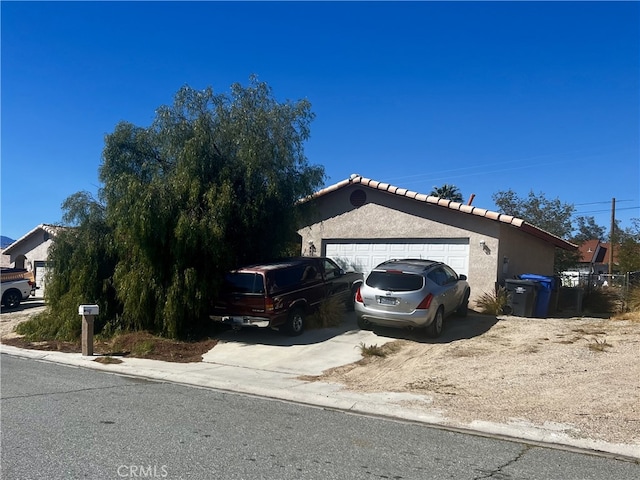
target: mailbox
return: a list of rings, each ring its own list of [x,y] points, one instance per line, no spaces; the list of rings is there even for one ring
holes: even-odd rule
[[[97,316],[99,313],[99,306],[97,305],[80,305],[78,311],[79,315],[87,316],[91,315],[92,316]]]

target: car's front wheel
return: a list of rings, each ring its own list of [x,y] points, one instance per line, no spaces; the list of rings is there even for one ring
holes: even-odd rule
[[[299,308],[294,308],[289,314],[287,321],[285,325],[285,333],[291,336],[297,336],[302,334],[304,330],[305,324],[305,313],[303,309]]]
[[[427,336],[432,338],[436,338],[440,336],[443,330],[444,316],[442,306],[437,311],[435,317],[431,323],[431,324],[426,327],[426,332]]]

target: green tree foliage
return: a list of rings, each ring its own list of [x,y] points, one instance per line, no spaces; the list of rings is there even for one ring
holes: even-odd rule
[[[520,218],[540,228],[561,238],[570,238],[573,230],[572,217],[575,211],[575,207],[571,204],[561,202],[558,198],[554,199],[547,199],[543,193],[536,194],[531,190],[526,198],[521,198],[513,190],[508,190],[495,193],[492,197],[493,201],[501,212],[510,215]]]
[[[526,198],[521,198],[512,190],[496,192],[492,197],[500,212],[520,218],[535,226],[561,238],[570,238],[573,231],[572,217],[576,208],[571,204],[564,203],[557,199],[549,199],[542,193],[536,194],[531,190]],[[554,266],[556,273],[561,272],[575,265],[579,260],[579,253],[556,248]]]
[[[72,298],[76,305],[90,297],[102,305],[111,322],[124,329],[147,330],[173,337],[185,337],[207,321],[211,299],[216,296],[224,271],[242,264],[278,257],[289,248],[297,221],[295,201],[314,192],[324,181],[324,167],[309,165],[302,146],[310,134],[309,126],[314,116],[307,100],[281,103],[275,100],[269,86],[252,76],[248,86],[232,85],[230,94],[215,94],[211,88],[199,91],[186,86],[177,91],[172,105],[159,107],[151,126],[144,128],[122,121],[106,139],[99,175],[104,185],[100,192],[101,203],[68,201],[68,214],[75,219],[78,227],[68,232],[52,253],[57,278],[49,298]],[[53,313],[57,311],[55,300],[51,305]]]
[[[445,184],[440,187],[434,186],[431,192],[430,191],[430,195],[460,203],[463,201],[462,195],[458,188],[454,185]]]
[[[618,250],[615,254],[618,263],[617,270],[621,273],[640,271],[640,219],[636,218],[632,220],[632,226],[623,230],[618,233]]]
[[[78,314],[78,305],[99,303],[101,314],[98,321],[111,317],[115,317],[120,313],[111,279],[117,259],[113,244],[112,229],[106,224],[104,206],[86,192],[79,192],[66,199],[62,206],[65,213],[63,219],[64,223],[72,227],[60,230],[50,247],[48,257],[50,276],[45,294],[49,308],[48,314],[38,317],[33,321],[19,325],[19,332],[33,338],[37,337],[61,340],[72,340],[79,337],[81,329],[81,318]]]
[[[580,244],[584,243],[586,241],[594,239],[601,241],[605,238],[606,233],[606,229],[595,222],[595,218],[591,216],[579,216],[576,218],[577,228],[576,227],[577,232],[572,239],[573,243]]]

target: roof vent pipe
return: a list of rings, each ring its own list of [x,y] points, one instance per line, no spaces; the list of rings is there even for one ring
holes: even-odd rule
[[[471,194],[467,203],[467,205],[471,205],[475,197],[475,194]]]

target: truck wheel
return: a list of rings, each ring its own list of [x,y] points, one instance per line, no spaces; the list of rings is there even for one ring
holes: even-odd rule
[[[305,324],[305,314],[303,309],[299,308],[294,308],[290,313],[286,324],[285,325],[285,333],[291,336],[298,336],[302,334],[304,330]]]
[[[22,297],[21,292],[15,289],[11,289],[4,293],[2,300],[2,304],[8,309],[15,308],[20,305],[21,299]]]
[[[440,336],[442,332],[443,328],[443,324],[444,318],[443,309],[441,306],[437,311],[435,317],[430,325],[426,326],[426,333],[428,337],[432,338],[436,338]]]

